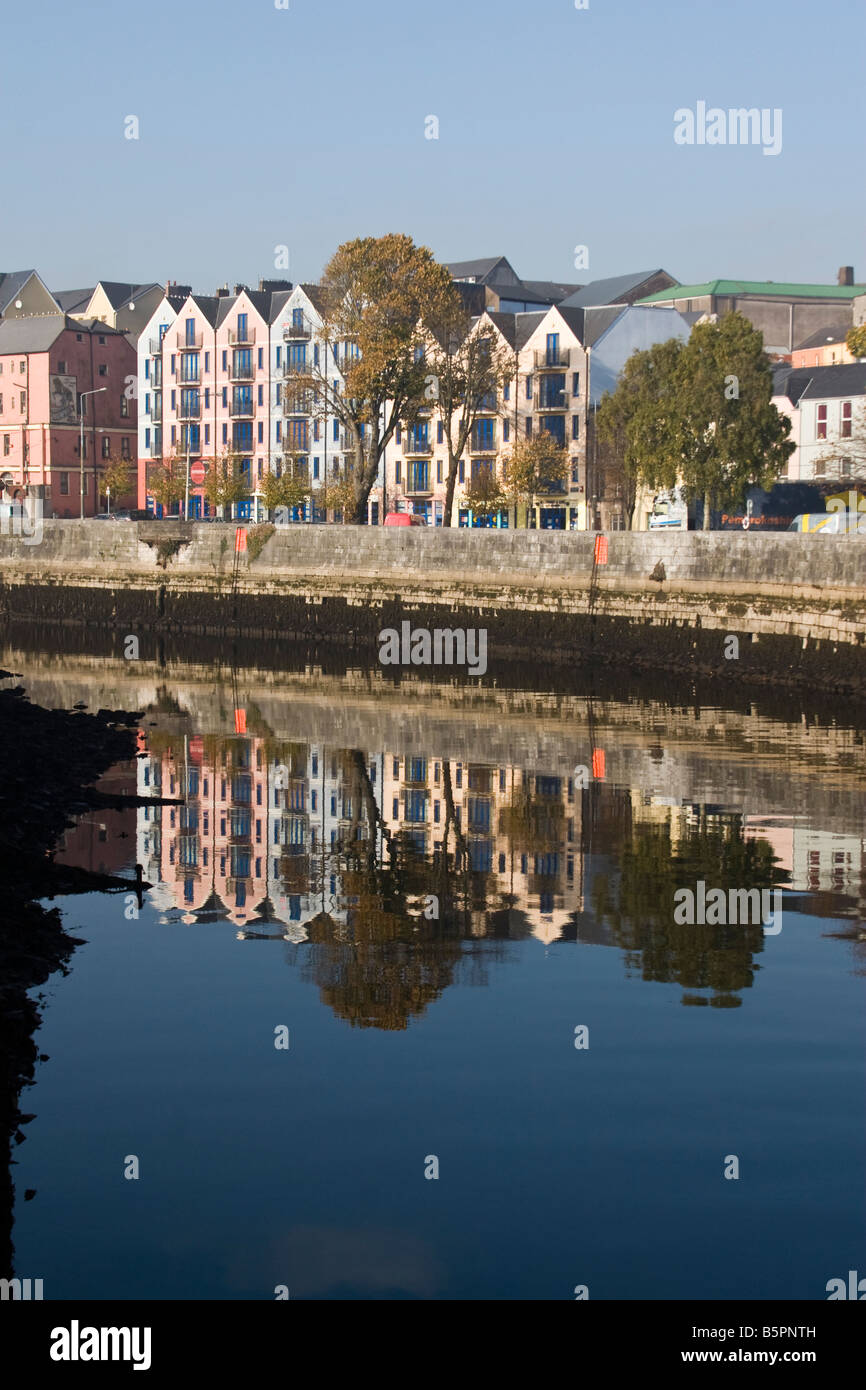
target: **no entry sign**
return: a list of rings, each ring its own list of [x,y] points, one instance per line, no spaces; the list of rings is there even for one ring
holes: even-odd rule
[[[205,481],[206,471],[204,464],[200,461],[196,461],[190,465],[189,475],[191,482],[196,485],[200,485]]]

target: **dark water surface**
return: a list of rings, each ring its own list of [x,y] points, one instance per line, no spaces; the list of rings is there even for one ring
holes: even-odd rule
[[[136,861],[152,886],[139,913],[133,896],[86,895],[62,902],[67,929],[87,941],[45,991],[38,1077],[23,1106],[36,1114],[16,1152],[15,1273],[44,1280],[45,1298],[273,1299],[280,1284],[295,1298],[568,1299],[584,1284],[591,1299],[826,1299],[826,1282],[862,1264],[864,900],[866,742],[850,711],[774,709],[746,697],[724,709],[688,692],[664,697],[622,680],[616,693],[384,681],[380,672],[267,669],[202,660],[130,661],[46,650],[0,652],[37,703],[143,710],[140,758],[115,770],[111,786],[184,803],[94,815],[68,833],[59,857],[133,878]],[[673,895],[697,886],[780,891],[780,925],[676,922]]]

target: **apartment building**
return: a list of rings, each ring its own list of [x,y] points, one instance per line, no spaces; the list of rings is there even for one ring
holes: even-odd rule
[[[791,438],[797,445],[788,462],[787,481],[862,479],[866,473],[866,362],[852,364],[802,369],[778,368],[774,373],[773,404],[791,420]]]
[[[70,518],[102,511],[103,476],[110,463],[128,460],[131,477],[135,472],[136,416],[135,388],[136,354],[124,334],[99,321],[78,320],[62,314],[31,314],[0,319],[0,482],[4,498],[40,498],[44,517]],[[114,505],[127,505],[134,500],[134,487],[127,497],[112,498]]]

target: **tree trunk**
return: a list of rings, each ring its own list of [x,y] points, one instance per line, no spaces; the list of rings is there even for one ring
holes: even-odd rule
[[[458,459],[453,455],[449,443],[449,458],[444,507],[443,526],[449,528],[452,524],[451,520],[458,465]]]
[[[710,495],[707,491],[704,495],[704,503],[702,529],[707,532],[710,528],[710,504],[711,500]]]

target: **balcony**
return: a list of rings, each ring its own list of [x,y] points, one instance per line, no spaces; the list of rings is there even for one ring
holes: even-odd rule
[[[309,416],[312,412],[310,399],[303,394],[295,394],[283,396],[282,408],[284,416]]]
[[[202,348],[203,342],[203,332],[189,334],[185,333],[176,333],[176,347],[178,352],[193,351],[198,351]]]
[[[153,364],[151,375],[149,379],[151,387],[155,390],[161,388],[163,383],[162,370],[162,364],[161,359],[156,359]]]
[[[149,355],[157,358],[161,357],[163,339],[159,338],[149,338]]]
[[[294,324],[284,329],[283,334],[284,340],[309,340],[311,336],[311,329],[308,324],[296,325]]]
[[[233,418],[249,418],[255,415],[255,405],[252,398],[245,399],[233,399],[230,404],[230,416]]]
[[[179,373],[177,377],[177,381],[181,386],[188,385],[200,385],[202,377],[201,368],[195,369],[190,369],[186,359],[182,359]]]
[[[495,436],[475,436],[473,435],[470,440],[469,451],[473,455],[498,452],[498,445]]]
[[[201,404],[200,399],[193,402],[181,402],[177,412],[177,418],[180,420],[197,420],[201,418]]]
[[[228,340],[231,345],[236,346],[251,346],[255,344],[256,340],[256,328],[248,328],[240,332],[230,329],[228,333]]]
[[[429,478],[426,480],[415,480],[407,482],[404,488],[404,496],[411,498],[428,498],[432,496],[434,490],[432,482]]]
[[[570,395],[566,390],[557,392],[537,393],[534,408],[537,413],[541,414],[566,411],[569,407]]]
[[[255,369],[252,363],[244,364],[239,364],[231,363],[229,369],[229,379],[232,381],[252,381],[255,376]]]
[[[570,367],[570,348],[561,348],[554,352],[546,349],[534,351],[534,363],[536,371],[559,370]]]
[[[292,362],[286,361],[281,369],[281,373],[284,379],[291,378],[295,378],[299,376],[308,375],[310,371],[310,366],[306,361],[302,362]]]
[[[433,450],[432,442],[428,439],[417,439],[407,434],[404,439],[403,446],[403,452],[405,456],[424,456],[431,455]]]

